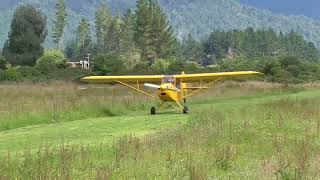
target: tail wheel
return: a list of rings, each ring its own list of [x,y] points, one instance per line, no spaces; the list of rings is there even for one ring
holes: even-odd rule
[[[155,115],[156,113],[156,109],[157,108],[153,107],[151,109],[151,115]]]
[[[183,109],[183,114],[188,114],[189,113],[189,109],[186,105]]]

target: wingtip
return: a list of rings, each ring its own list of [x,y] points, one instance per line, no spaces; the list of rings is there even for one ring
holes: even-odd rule
[[[84,82],[90,79],[90,77],[85,77],[83,78],[79,79]]]

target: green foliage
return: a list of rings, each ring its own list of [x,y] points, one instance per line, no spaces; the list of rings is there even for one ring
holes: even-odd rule
[[[91,35],[90,26],[87,20],[83,18],[82,18],[78,26],[76,33],[76,44],[77,56],[83,58],[89,53],[91,52],[91,48],[92,42]]]
[[[110,25],[113,19],[111,10],[109,8],[106,4],[101,4],[97,10],[95,14],[95,30],[97,39],[96,52],[98,53],[109,52],[110,50],[108,42],[109,31]]]
[[[129,9],[125,15],[123,19],[121,35],[120,42],[120,48],[121,52],[132,51],[136,51],[136,44],[134,40],[136,24],[136,18],[135,14],[133,10]]]
[[[253,8],[234,0],[227,0],[223,1],[219,0],[210,1],[206,0],[177,0],[173,1],[165,0],[161,0],[160,2],[179,38],[186,38],[190,34],[197,39],[205,37],[211,33],[213,29],[225,30],[240,29],[244,29],[248,27],[254,27],[258,29],[272,27],[278,32],[289,32],[293,29],[302,33],[307,40],[315,43],[316,47],[320,47],[320,27],[318,21],[304,16],[285,16]],[[12,9],[16,8],[18,3],[30,3],[40,8],[48,17],[55,13],[55,8],[56,0],[45,1],[35,0],[18,0],[11,0],[2,0],[0,4],[1,9],[0,14],[0,47],[5,42],[9,29],[8,24],[12,18]],[[101,0],[94,0],[90,1],[82,0],[67,0],[68,10],[68,21],[69,25],[66,29],[65,39],[70,40],[77,27],[77,23],[82,17],[86,17],[93,25],[96,5],[105,1]],[[135,8],[136,0],[122,0],[114,1],[108,0],[109,8],[110,6],[115,13],[118,8],[121,12],[125,12],[129,8]],[[48,47],[52,47],[52,40],[48,38],[46,43]],[[53,25],[50,20],[49,29],[52,29]]]
[[[170,62],[170,64],[168,68],[168,73],[173,74],[179,74],[183,71],[185,71],[185,62],[181,60],[174,58],[176,57],[171,57]]]
[[[120,42],[122,27],[122,23],[123,23],[121,19],[120,15],[116,15],[118,16],[113,17],[111,21],[110,25],[108,29],[108,34],[107,38],[108,50],[110,52],[119,52],[120,48]]]
[[[11,23],[11,30],[9,34],[8,40],[6,42],[3,50],[3,54],[5,58],[10,64],[15,65],[22,65],[31,66],[35,65],[36,61],[43,53],[43,49],[42,45],[45,39],[47,33],[46,28],[46,19],[39,10],[37,10],[32,6],[30,5],[21,6],[15,10],[14,16]]]
[[[250,70],[263,72],[265,74],[265,78],[269,81],[285,83],[293,83],[314,82],[320,80],[320,71],[319,64],[309,62],[300,60],[298,56],[292,55],[285,55],[277,58],[273,58],[267,57],[255,59],[247,59],[243,57],[234,58],[230,59],[225,59],[220,65],[214,66],[213,71],[239,71]],[[212,69],[210,66],[208,69]]]
[[[136,23],[136,18],[135,14],[133,10],[128,10],[123,19],[122,28],[121,26],[120,43],[120,53],[121,53],[128,70],[133,70],[140,62],[141,64],[141,54],[138,49],[135,40],[134,42]]]
[[[107,54],[99,54],[94,58],[92,67],[93,71],[100,75],[107,75],[116,74],[120,74],[125,71],[125,66],[123,61],[118,53],[109,53]]]
[[[67,59],[68,58],[70,59],[76,57],[77,51],[76,46],[77,48],[77,45],[76,40],[70,40],[72,41],[68,41],[65,48],[64,53]]]
[[[5,59],[1,54],[0,52],[0,69],[6,69],[6,65],[7,63]]]
[[[8,66],[6,70],[5,70],[2,78],[1,78],[2,80],[13,81],[18,81],[22,79],[22,75],[19,71],[17,67]]]
[[[201,42],[196,40],[189,34],[187,39],[184,39],[181,44],[181,49],[180,51],[183,59],[189,61],[195,61],[201,64],[202,64],[202,59],[204,55],[203,54],[203,46]]]
[[[24,66],[20,66],[18,69],[18,70],[21,74],[21,76],[22,76],[24,80],[32,80],[39,79],[43,78],[41,73],[38,69],[34,67]]]
[[[320,51],[316,47],[314,43],[306,41],[300,33],[292,30],[286,33],[269,28],[258,29],[250,28],[229,31],[215,30],[205,39],[198,41],[192,34],[178,43],[168,19],[158,3],[152,0],[138,0],[136,10],[128,10],[123,17],[119,12],[113,16],[111,11],[106,4],[102,3],[95,12],[95,29],[96,39],[91,39],[90,21],[82,18],[78,25],[74,40],[68,41],[65,51],[66,57],[81,61],[90,52],[94,58],[92,74],[179,74],[183,71],[187,73],[230,71],[243,71],[250,70],[265,72],[267,80],[288,83],[295,83],[316,81],[320,79],[319,67]],[[64,68],[64,61],[58,63],[55,59],[64,59],[63,55],[48,51],[39,60],[35,69],[18,68],[24,78],[32,75],[47,78],[59,79],[58,75],[69,78],[73,72],[69,73]],[[59,0],[56,5],[55,36],[55,42],[60,44],[64,30],[66,19],[66,6],[64,0]],[[30,56],[34,56],[35,52],[28,51]],[[20,56],[28,59],[28,53]],[[190,4],[194,6],[194,0],[189,0]],[[165,6],[171,2],[161,2]],[[7,42],[5,50],[10,46]],[[76,78],[79,78],[79,74],[75,73]],[[32,70],[40,71],[36,73]],[[179,37],[182,37],[179,31]]]
[[[170,61],[163,59],[157,59],[151,66],[151,68],[154,73],[161,74],[165,74],[169,71],[169,67],[171,63]]]
[[[223,59],[228,57],[230,58],[238,56],[239,54],[251,59],[259,57],[268,56],[277,56],[287,54],[291,54],[311,62],[319,62],[320,56],[320,51],[315,47],[313,43],[306,41],[299,33],[292,31],[290,33],[284,34],[283,33],[277,34],[273,29],[263,30],[259,30],[255,31],[253,28],[249,28],[243,31],[230,31],[226,32],[220,31],[216,31],[212,32],[208,39],[203,42],[203,53],[204,61],[210,64],[215,64],[220,63]],[[186,46],[190,46],[195,42],[190,42]]]
[[[173,30],[166,16],[162,10],[159,4],[155,3],[154,1],[148,0],[138,0],[137,4],[136,17],[136,23],[135,36],[134,38],[137,46],[141,53],[142,60],[146,61],[151,65],[155,59],[162,58],[167,58],[174,54],[174,50],[176,43],[176,39],[173,34]]]
[[[66,21],[67,16],[66,9],[65,0],[56,0],[58,1],[55,8],[56,8],[55,16],[55,20],[53,22],[54,26],[53,27],[53,42],[59,46],[59,51],[61,51],[62,43],[63,45],[63,40],[64,30],[67,22]]]
[[[50,49],[48,50],[45,51],[45,52],[37,61],[36,69],[41,73],[44,74],[48,74],[48,73],[56,71],[59,68],[64,68],[66,62],[65,59],[64,55],[60,52],[56,50]]]

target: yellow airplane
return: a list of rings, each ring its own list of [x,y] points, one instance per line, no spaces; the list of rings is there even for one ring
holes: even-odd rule
[[[179,75],[149,75],[127,76],[94,76],[86,77],[82,79],[83,82],[94,83],[118,83],[123,85],[145,95],[155,99],[161,100],[161,102],[157,109],[162,108],[164,104],[169,103],[175,103],[179,106],[177,107],[171,104],[171,107],[177,108],[181,110],[185,114],[189,113],[189,109],[186,105],[186,99],[199,93],[203,90],[208,89],[212,85],[220,81],[233,78],[248,76],[258,75],[262,75],[262,73],[253,71],[242,71],[238,72],[209,73],[191,74],[186,74],[183,72]],[[142,89],[141,85],[143,82],[145,87],[155,89],[157,96],[155,96]],[[157,108],[153,107],[152,106],[151,110],[151,114],[155,116]],[[189,87],[188,83],[194,84],[199,82],[199,86],[193,86]],[[182,101],[185,104],[182,107]],[[157,84],[150,84],[152,83],[159,83]]]

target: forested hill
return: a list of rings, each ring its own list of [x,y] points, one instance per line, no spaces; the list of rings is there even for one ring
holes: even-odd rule
[[[312,41],[320,48],[320,22],[303,16],[287,16],[275,14],[268,11],[261,10],[245,5],[241,4],[236,0],[160,0],[161,4],[168,16],[178,37],[185,37],[190,33],[195,37],[200,38],[206,36],[215,29],[223,30],[238,29],[244,29],[248,27],[258,28],[273,27],[275,30],[287,32],[293,29],[303,34],[307,40]],[[48,17],[49,24],[52,24],[51,20],[56,0],[48,0],[44,1],[34,0],[0,0],[0,47],[5,41],[9,28],[13,9],[20,4],[29,3],[42,10]],[[87,17],[93,23],[93,18],[96,7],[100,4],[102,0],[67,0],[68,11],[69,17],[66,38],[70,39],[81,17]],[[135,4],[135,0],[106,0],[115,14],[118,8],[121,13],[128,8],[132,8]],[[47,37],[47,46],[50,45],[51,40]],[[50,36],[50,27],[49,34]]]
[[[239,2],[254,6],[260,9],[265,9],[277,13],[289,15],[304,15],[310,17],[315,18],[320,20],[320,13],[319,9],[320,5],[320,1],[318,0],[238,0]]]

